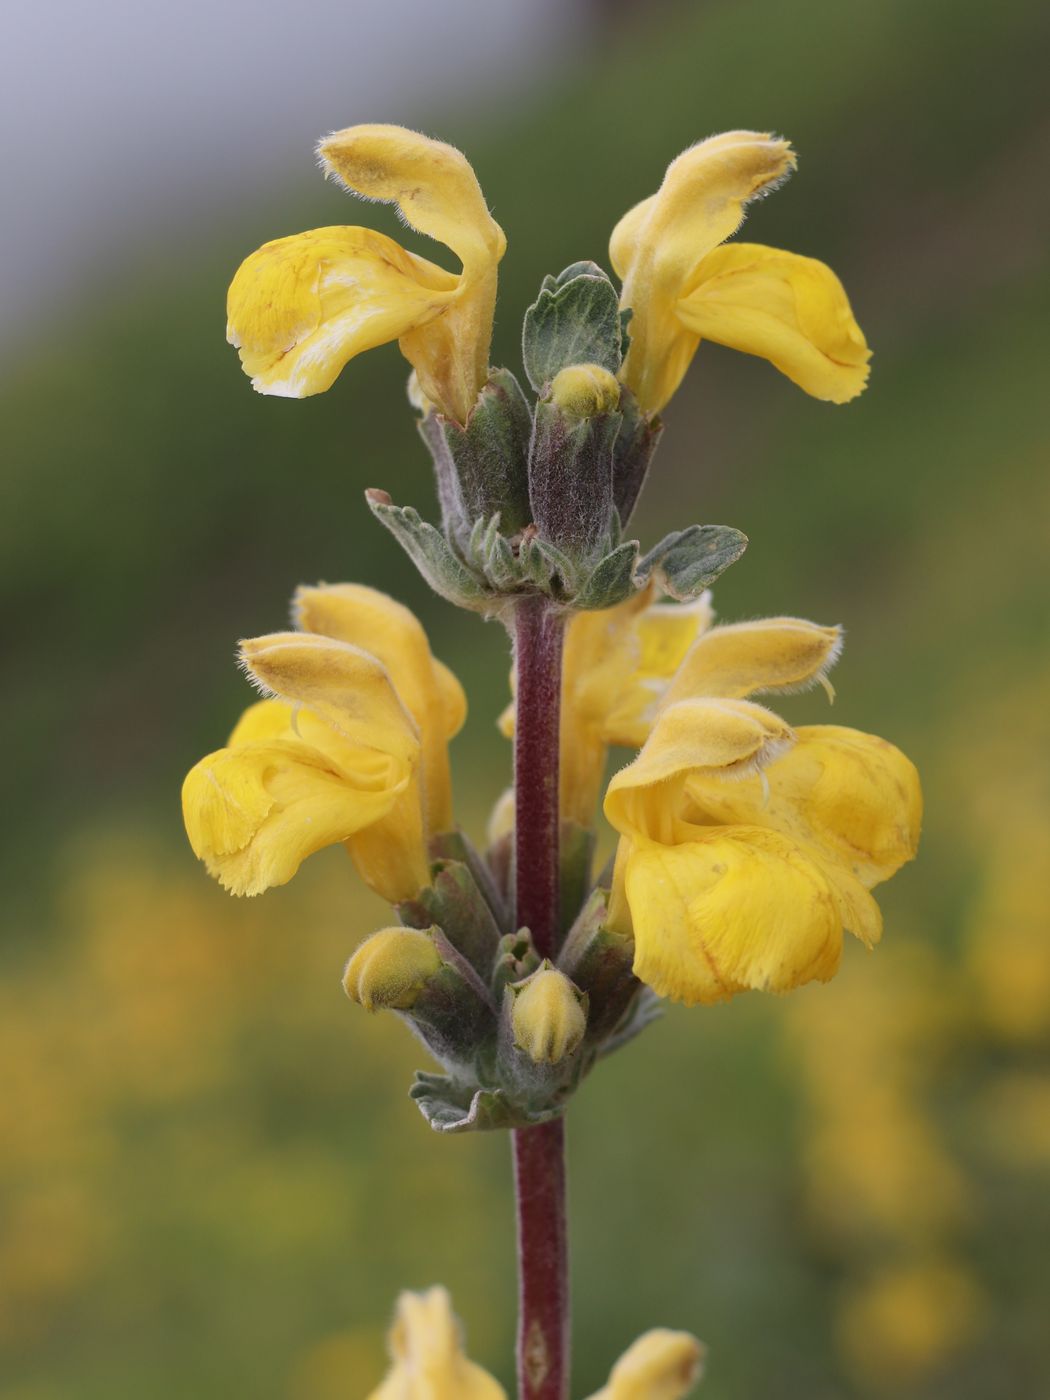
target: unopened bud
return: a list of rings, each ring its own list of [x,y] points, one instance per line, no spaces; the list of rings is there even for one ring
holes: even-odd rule
[[[348,962],[343,979],[343,986],[348,996],[369,1011],[383,1009],[408,1010],[415,1004],[427,982],[442,967],[442,960],[429,931],[392,927],[373,934],[357,949]]]
[[[620,401],[620,384],[612,373],[598,364],[589,363],[568,366],[557,373],[551,383],[550,400],[560,408],[579,417],[591,417],[616,410]]]
[[[591,1400],[682,1400],[701,1378],[705,1353],[703,1345],[688,1333],[655,1328],[637,1340],[619,1360],[611,1372],[609,1383]]]
[[[572,1053],[582,1041],[586,1028],[586,1009],[583,995],[566,976],[546,961],[530,978],[512,989],[514,997],[511,1020],[515,1046],[526,1053],[536,1063],[556,1064]]]

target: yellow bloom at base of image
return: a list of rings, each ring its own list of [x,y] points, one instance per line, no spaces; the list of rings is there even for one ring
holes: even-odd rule
[[[842,404],[862,393],[867,381],[870,353],[839,279],[825,265],[813,259],[753,244],[725,244],[742,222],[748,203],[778,187],[798,164],[790,144],[767,133],[736,130],[698,142],[671,162],[659,191],[630,210],[616,226],[609,246],[612,263],[623,283],[621,306],[632,311],[629,329],[631,345],[620,375],[647,412],[659,412],[674,394],[704,338],[765,359],[813,397]]]
[[[590,1400],[683,1400],[702,1377],[705,1352],[701,1343],[688,1333],[655,1328],[638,1339],[614,1366],[608,1384]]]
[[[274,697],[251,706],[236,726],[226,747],[204,758],[188,775],[183,788],[183,814],[192,847],[214,876],[233,894],[252,895],[289,881],[306,857],[328,845],[344,843],[365,882],[392,903],[411,897],[429,880],[428,837],[452,828],[447,743],[462,725],[466,709],[463,692],[450,672],[432,657],[423,628],[407,609],[379,592],[351,584],[301,589],[296,598],[296,619],[304,630],[252,639],[241,644],[241,664],[259,687]]]
[[[405,1292],[400,1296],[389,1338],[392,1366],[385,1380],[366,1400],[507,1400],[506,1392],[490,1374],[467,1359],[463,1349],[462,1333],[446,1289],[436,1286],[423,1293]],[[614,1366],[607,1385],[590,1400],[684,1400],[703,1374],[704,1346],[688,1333],[656,1328],[640,1337]]]
[[[366,227],[325,227],[268,242],[244,261],[229,286],[227,339],[237,348],[256,391],[297,399],[328,390],[350,359],[367,350],[395,340],[413,367],[421,393],[452,418],[465,422],[486,379],[499,263],[506,246],[502,231],[492,219],[470,165],[456,148],[396,125],[362,125],[335,132],[318,145],[322,167],[351,193],[367,199],[395,204],[408,226],[446,245],[461,260],[461,271],[455,274],[403,249],[396,241]]]

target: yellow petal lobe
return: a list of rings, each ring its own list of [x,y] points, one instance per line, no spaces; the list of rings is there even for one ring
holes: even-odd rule
[[[690,291],[701,260],[739,228],[748,202],[785,179],[797,162],[789,144],[767,133],[733,131],[699,142],[671,162],[658,193],[628,213],[614,231],[610,246],[611,260],[623,283],[621,305],[633,312],[629,327],[631,345],[620,375],[647,412],[658,412],[674,394],[699,343],[699,337],[678,319],[678,301]]]
[[[799,619],[783,617],[716,627],[704,633],[692,647],[676,673],[665,703],[694,696],[741,698],[757,693],[783,693],[801,690],[826,680],[827,673],[840,655],[843,635],[839,627],[824,627]]]
[[[378,659],[386,669],[398,696],[416,724],[422,747],[423,781],[428,825],[433,833],[448,831],[453,825],[450,776],[447,744],[466,719],[466,697],[455,675],[433,657],[425,631],[412,611],[380,591],[355,584],[300,586],[295,595],[292,614],[298,626],[311,633],[325,636],[357,647]]]
[[[280,397],[302,398],[327,391],[352,357],[396,339],[442,312],[456,292],[459,278],[408,252],[393,240],[369,229],[354,227],[327,227],[268,242],[242,262],[231,284],[227,301],[227,338],[239,351],[242,364],[257,392]]]
[[[866,888],[888,879],[916,854],[923,815],[921,786],[916,768],[898,748],[879,737],[839,726],[800,726],[796,731],[796,744],[767,767],[764,774],[769,791],[752,778],[731,785],[712,783],[699,774],[690,778],[689,797],[695,806],[694,818],[716,823],[741,822],[766,826],[788,834],[816,852],[823,861],[840,865]]]
[[[729,244],[711,251],[696,270],[696,287],[679,301],[676,313],[682,326],[693,335],[767,360],[812,397],[845,404],[861,393],[867,384],[871,354],[839,278],[819,260],[753,244]]]
[[[660,995],[688,1005],[717,1003],[749,989],[783,993],[812,980],[828,981],[838,968],[842,945],[842,926],[836,899],[821,870],[790,840],[764,828],[742,827],[715,829],[701,839],[674,846],[635,845],[626,864],[625,886],[633,923],[636,975]]]

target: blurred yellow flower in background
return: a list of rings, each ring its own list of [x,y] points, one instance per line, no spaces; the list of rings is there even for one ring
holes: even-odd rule
[[[472,168],[457,149],[397,125],[360,125],[332,133],[317,148],[322,167],[351,193],[396,206],[408,226],[447,245],[462,263],[461,273],[452,273],[410,252],[383,234],[361,227],[325,227],[269,242],[247,258],[233,278],[228,297],[228,339],[239,351],[254,388],[266,394],[300,398],[328,390],[351,357],[395,339],[413,367],[422,393],[452,419],[465,421],[487,376],[498,264],[505,249],[505,236],[490,215]]]
[[[610,244],[611,263],[623,282],[621,305],[632,313],[628,328],[632,342],[620,375],[647,412],[659,412],[676,391],[703,338],[764,358],[812,396],[841,404],[855,398],[866,386],[870,353],[838,277],[820,261],[760,245],[724,242],[740,227],[748,202],[772,191],[792,173],[798,163],[789,143],[766,133],[733,130],[697,143],[671,162],[658,192],[632,208],[615,227]]]

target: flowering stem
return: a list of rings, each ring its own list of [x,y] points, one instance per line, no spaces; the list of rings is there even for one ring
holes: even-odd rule
[[[517,685],[515,755],[515,897],[517,926],[529,928],[537,951],[544,957],[556,955],[559,935],[559,731],[563,622],[545,599],[527,597],[517,605],[514,626]],[[564,1122],[560,1119],[513,1133],[517,1209],[519,1281],[518,1380],[520,1400],[567,1400],[569,1380],[569,1306]]]

